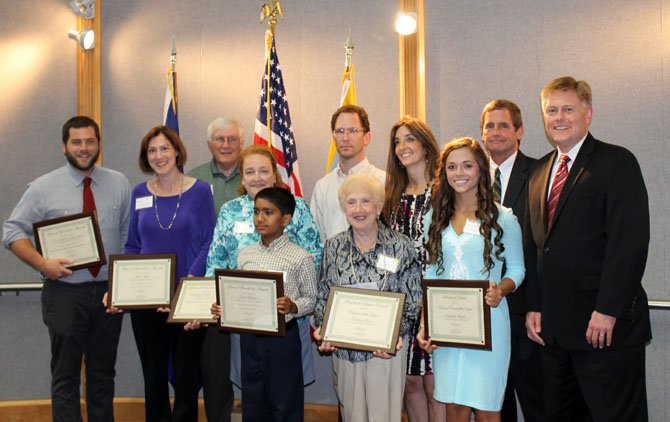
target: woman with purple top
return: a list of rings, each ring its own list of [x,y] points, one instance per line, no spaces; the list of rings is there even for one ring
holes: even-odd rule
[[[178,135],[167,126],[157,126],[149,131],[142,140],[139,159],[140,170],[156,177],[134,187],[131,197],[131,212],[129,232],[124,252],[128,254],[176,253],[176,280],[189,275],[204,276],[206,260],[213,233],[215,218],[214,204],[210,186],[204,182],[186,175],[180,170],[187,158],[186,150]],[[167,325],[166,307],[156,310],[132,310],[131,317],[133,331],[141,362],[145,385],[145,416],[147,421],[197,421],[198,407],[197,399],[200,386],[200,354],[204,330],[185,331],[181,325]],[[169,404],[168,368],[170,354],[172,358],[175,398],[173,412]]]

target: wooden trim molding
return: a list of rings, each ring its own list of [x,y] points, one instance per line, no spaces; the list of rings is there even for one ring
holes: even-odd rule
[[[51,421],[51,400],[26,400],[24,401],[8,401],[0,402],[0,421],[7,422]],[[144,420],[144,398],[114,398],[115,422],[131,422]],[[311,422],[337,421],[337,405],[332,405],[305,403],[304,421]],[[239,400],[235,400],[232,421],[241,421],[241,406]],[[204,403],[200,398],[198,422],[206,422]],[[82,399],[81,405],[83,420],[86,421],[85,403]]]
[[[91,50],[84,51],[80,48],[76,46],[77,62],[77,114],[89,116],[99,124],[102,134],[101,83],[101,53],[102,47],[101,16],[102,12],[101,5],[101,0],[95,0],[95,17],[91,20],[87,20],[77,16],[77,30],[81,30],[89,27],[94,30],[95,36],[95,47]],[[98,164],[102,164],[102,143],[101,145],[101,153],[98,159]]]
[[[404,12],[413,12],[417,14],[417,30],[415,34],[405,36],[399,35],[399,58],[400,116],[409,115],[425,121],[426,117],[425,74],[425,23],[424,0],[399,0],[399,11]]]

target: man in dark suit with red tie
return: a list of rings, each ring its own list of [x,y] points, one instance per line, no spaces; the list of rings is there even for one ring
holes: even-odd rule
[[[591,88],[585,81],[577,81],[571,77],[561,77],[546,84],[541,95],[546,134],[556,145],[556,150],[540,159],[530,175],[526,225],[526,295],[528,310],[526,321],[528,336],[540,345],[546,417],[546,421],[648,421],[645,375],[645,343],[652,339],[647,298],[641,282],[646,264],[650,232],[647,192],[639,164],[633,154],[625,148],[597,140],[588,132],[592,117]]]
[[[486,146],[489,157],[491,173],[494,189],[500,203],[504,206],[512,209],[521,226],[524,227],[528,180],[529,173],[536,160],[525,155],[518,149],[524,130],[521,112],[516,104],[506,99],[494,99],[483,108],[480,120],[480,127],[483,142]],[[528,339],[525,327],[526,307],[524,301],[525,284],[521,284],[515,291],[506,297],[510,317],[511,339],[511,348],[510,365],[505,396],[501,412],[501,422],[517,422],[516,392],[526,422],[544,422],[542,399],[541,374],[538,344]]]

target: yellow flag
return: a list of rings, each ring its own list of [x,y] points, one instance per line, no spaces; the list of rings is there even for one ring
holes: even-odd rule
[[[344,105],[356,105],[356,95],[354,79],[354,73],[353,64],[351,64],[345,68],[342,78],[342,88],[340,102],[340,107]],[[334,137],[331,140],[326,169],[326,174],[335,169],[339,162],[339,157],[337,153]]]

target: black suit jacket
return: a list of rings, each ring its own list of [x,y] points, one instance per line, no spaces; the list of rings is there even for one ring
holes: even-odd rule
[[[551,171],[557,152],[553,151],[539,160],[530,175],[525,234],[526,276],[526,296],[528,311],[542,311],[542,338],[549,343],[557,342],[562,348],[569,350],[594,350],[586,343],[585,334],[593,310],[618,318],[614,328],[612,347],[639,345],[651,339],[651,333],[647,298],[641,282],[646,264],[650,232],[647,192],[638,162],[631,152],[624,148],[599,141],[588,134],[570,170],[558,202],[551,229],[547,231],[547,193]]]
[[[520,151],[518,151],[513,166],[502,203],[506,208],[511,208],[514,214],[517,218],[522,229],[524,228],[526,205],[528,186],[528,179],[531,169],[537,160],[526,156]],[[506,297],[510,314],[525,314],[526,310],[524,295],[525,283],[522,283],[515,291]],[[511,331],[516,335],[525,335],[525,328],[513,326]]]

